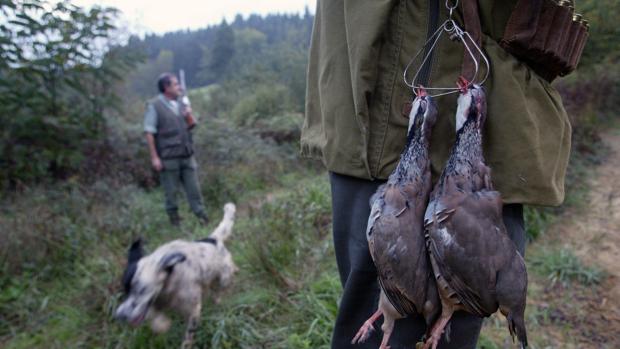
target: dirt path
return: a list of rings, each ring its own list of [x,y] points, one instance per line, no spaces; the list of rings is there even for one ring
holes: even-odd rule
[[[531,260],[561,248],[573,251],[586,266],[595,266],[604,270],[607,276],[601,284],[587,286],[577,282],[565,284],[558,282],[553,285],[545,275],[528,272],[528,299],[526,313],[526,320],[530,345],[534,349],[620,349],[620,127],[615,127],[603,134],[602,139],[609,152],[603,163],[590,171],[589,192],[583,195],[585,202],[566,209],[548,230],[527,248],[526,259]],[[482,332],[484,340],[478,343],[481,349],[516,348],[506,329],[504,317],[496,314],[486,321]]]
[[[610,149],[610,153],[603,163],[593,171],[594,175],[591,179],[589,193],[586,198],[587,202],[580,207],[567,210],[553,226],[548,230],[543,239],[545,244],[560,246],[569,246],[585,264],[598,266],[605,270],[608,276],[603,284],[595,289],[584,288],[583,298],[575,297],[573,301],[581,303],[580,321],[572,324],[576,326],[574,335],[584,337],[578,339],[579,348],[620,348],[620,131],[616,128],[602,134],[603,143]]]

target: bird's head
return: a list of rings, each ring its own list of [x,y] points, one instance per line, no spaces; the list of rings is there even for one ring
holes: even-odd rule
[[[458,132],[467,122],[474,122],[477,128],[482,128],[484,124],[486,116],[486,98],[484,90],[481,86],[469,82],[462,77],[460,77],[457,83],[461,92],[458,98],[458,104],[456,116],[456,131]]]
[[[422,86],[416,89],[417,95],[412,104],[412,108],[409,115],[408,134],[410,138],[415,133],[428,134],[434,125],[437,119],[437,108],[433,99]]]

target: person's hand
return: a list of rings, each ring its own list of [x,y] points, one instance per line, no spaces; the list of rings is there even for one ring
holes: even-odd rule
[[[163,169],[163,165],[159,157],[153,157],[151,160],[152,165],[154,169],[158,172],[159,172]]]
[[[183,111],[183,116],[187,117],[187,116],[192,114],[192,108],[190,106],[186,106]]]

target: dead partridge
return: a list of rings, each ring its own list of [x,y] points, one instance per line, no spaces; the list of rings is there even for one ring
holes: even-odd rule
[[[436,348],[443,331],[455,311],[463,310],[481,317],[488,317],[499,309],[507,319],[509,330],[514,339],[515,333],[523,348],[527,346],[524,312],[526,303],[527,275],[524,260],[507,234],[502,218],[502,201],[499,193],[493,189],[491,182],[491,172],[484,162],[482,144],[482,132],[486,116],[486,98],[482,88],[461,78],[458,85],[461,89],[456,116],[456,140],[446,165],[432,193],[424,218],[428,250],[442,305],[441,317],[434,325],[424,348]]]
[[[429,325],[435,320],[439,313],[439,300],[425,243],[423,225],[424,214],[432,187],[429,154],[429,144],[432,128],[436,121],[437,109],[432,99],[421,87],[414,101],[409,116],[407,140],[399,162],[386,183],[380,187],[370,200],[371,210],[367,228],[367,236],[370,252],[377,270],[381,291],[378,309],[362,326],[351,343],[364,342],[373,330],[373,322],[383,315],[384,321],[382,326],[383,336],[380,349],[389,348],[388,343],[396,319],[412,314],[422,314]]]

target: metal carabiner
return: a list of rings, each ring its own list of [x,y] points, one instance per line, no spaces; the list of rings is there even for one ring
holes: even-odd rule
[[[452,18],[453,11],[458,7],[459,1],[460,0],[454,0],[454,4],[453,5],[451,0],[446,0],[445,3],[445,5],[449,12],[449,18]]]

